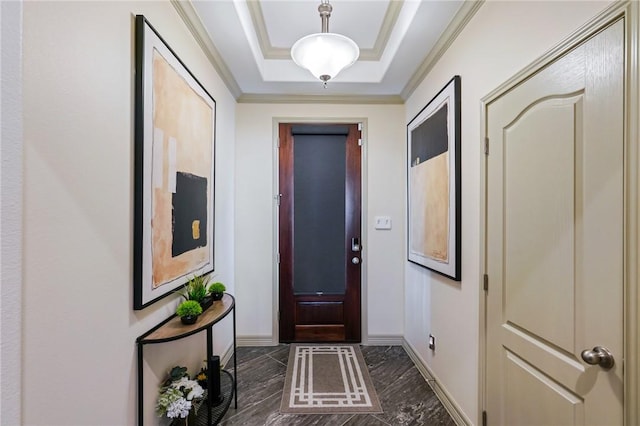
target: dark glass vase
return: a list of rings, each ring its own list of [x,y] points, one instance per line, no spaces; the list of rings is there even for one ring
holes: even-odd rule
[[[225,293],[222,292],[218,293],[211,293],[211,295],[214,301],[218,301],[222,299],[224,294]]]
[[[198,316],[196,315],[186,315],[188,316],[184,316],[180,317],[183,324],[188,325],[195,324],[195,323],[197,320]]]
[[[210,307],[212,306],[214,300],[212,296],[207,296],[201,301],[199,301],[203,311],[204,311]]]

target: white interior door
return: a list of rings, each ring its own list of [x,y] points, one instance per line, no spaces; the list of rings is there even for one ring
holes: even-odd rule
[[[489,282],[487,296],[486,411],[488,425],[621,425],[623,421],[623,231],[624,22],[620,20],[573,49],[491,103],[487,107],[487,134],[490,145],[487,160],[487,271]],[[612,368],[588,364],[581,355],[584,349],[592,350],[596,345],[608,348],[616,361]],[[591,362],[601,356],[591,352]]]

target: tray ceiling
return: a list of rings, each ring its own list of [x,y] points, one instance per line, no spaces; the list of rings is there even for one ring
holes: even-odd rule
[[[321,22],[317,9],[320,0],[199,0],[183,1],[172,1],[238,100],[253,101],[303,100],[318,101],[323,99],[389,102],[400,102],[408,96],[432,63],[453,39],[476,10],[480,2],[455,0],[437,1],[421,0],[332,0],[333,11],[330,20],[330,31],[352,38],[361,48],[361,56],[353,66],[344,70],[328,83],[326,88],[307,71],[296,66],[290,58],[289,51],[296,40],[308,34],[320,32]]]

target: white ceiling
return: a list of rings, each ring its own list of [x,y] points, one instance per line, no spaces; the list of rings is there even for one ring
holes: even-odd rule
[[[351,67],[344,70],[328,83],[326,88],[307,71],[296,66],[289,56],[290,48],[300,37],[321,31],[321,21],[317,9],[321,0],[171,0],[186,21],[231,90],[239,100],[334,99],[357,99],[375,101],[400,102],[410,94],[431,65],[475,12],[480,2],[456,0],[331,0],[333,10],[329,23],[330,31],[350,37],[360,46],[361,58]]]

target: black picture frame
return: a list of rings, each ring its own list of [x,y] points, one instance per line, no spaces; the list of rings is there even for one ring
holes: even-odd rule
[[[215,147],[216,104],[214,99],[143,15],[135,15],[135,96],[134,167],[133,310],[140,310],[168,295],[184,285],[191,277],[209,273],[214,270]]]
[[[457,281],[461,281],[461,86],[461,76],[454,76],[407,125],[407,221],[408,231],[407,246],[408,260]]]

